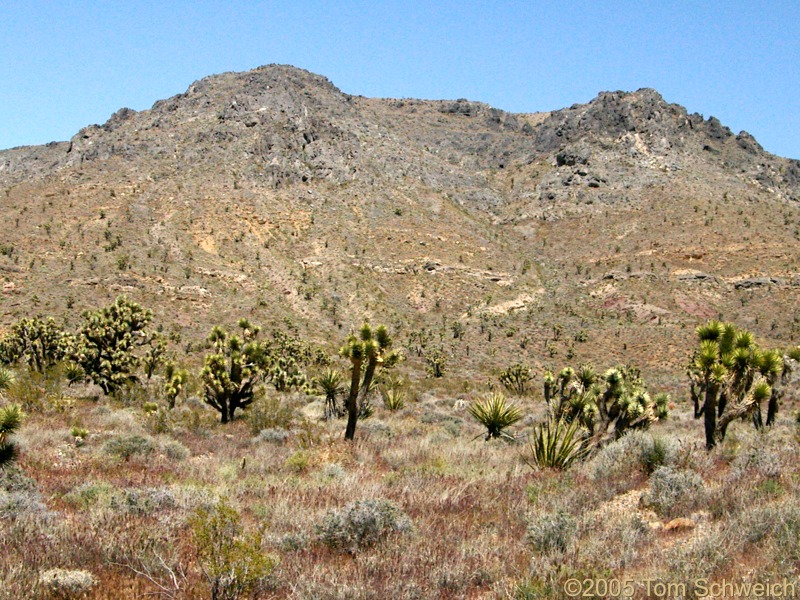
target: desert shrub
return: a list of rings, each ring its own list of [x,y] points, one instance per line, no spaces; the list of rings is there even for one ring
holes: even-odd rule
[[[505,397],[501,394],[494,394],[488,398],[472,403],[468,409],[469,414],[487,429],[486,440],[503,437],[513,440],[514,438],[504,430],[519,421],[522,415],[519,409],[512,404],[507,403]]]
[[[640,431],[632,431],[613,442],[599,449],[595,455],[586,464],[586,472],[593,481],[606,481],[612,479],[629,479],[632,474],[640,471],[646,474],[650,474],[660,466],[672,465],[676,461],[677,453],[677,444],[668,438],[653,436],[648,432]]]
[[[675,545],[667,555],[666,565],[670,580],[685,583],[687,587],[686,599],[704,598],[708,596],[698,595],[697,582],[701,579],[709,578],[719,569],[723,569],[730,564],[731,556],[730,540],[728,534],[720,527],[716,527],[705,533],[695,536],[683,544]]]
[[[182,461],[186,459],[190,456],[190,451],[180,442],[176,440],[170,440],[163,445],[163,452],[169,459],[177,461]]]
[[[649,526],[635,510],[631,512],[603,516],[602,521],[583,524],[580,528],[582,535],[579,543],[581,556],[587,562],[611,569],[623,569],[635,563],[644,545],[653,539],[653,533]]]
[[[386,538],[392,533],[401,533],[409,531],[412,525],[410,519],[389,500],[364,500],[348,504],[343,509],[330,511],[325,515],[321,524],[316,527],[317,538],[328,547],[353,551],[373,545]]]
[[[96,585],[97,581],[91,573],[83,570],[69,570],[57,568],[44,571],[40,574],[39,580],[42,586],[51,598],[62,599],[76,598],[81,597],[86,594]]]
[[[250,408],[246,414],[246,418],[253,435],[258,435],[262,430],[278,428],[286,430],[290,430],[293,426],[296,419],[296,413],[293,407],[278,395],[264,395],[255,402]]]
[[[296,552],[305,549],[309,544],[309,539],[307,535],[303,533],[289,533],[282,536],[278,541],[278,546],[285,552]]]
[[[67,502],[75,505],[84,509],[97,505],[109,505],[112,497],[118,491],[111,484],[104,482],[88,481],[79,485],[68,493],[64,495],[63,499]]]
[[[72,407],[72,399],[64,397],[63,388],[58,367],[42,373],[27,369],[21,369],[9,383],[6,394],[9,400],[20,405],[23,410],[27,412],[47,411],[52,410],[62,412]]]
[[[300,473],[304,471],[308,468],[310,461],[308,453],[302,450],[298,450],[288,457],[285,462],[286,467],[290,470],[296,473]]]
[[[144,457],[154,452],[155,446],[151,438],[138,435],[118,435],[108,440],[104,445],[103,450],[108,454],[122,459],[126,461],[133,457]]]
[[[142,489],[130,488],[110,496],[110,507],[115,510],[131,514],[145,515],[150,514],[161,514],[166,510],[175,508],[178,504],[174,493],[165,488],[146,488]]]
[[[33,489],[24,489],[6,490],[0,489],[0,520],[10,519],[14,519],[24,515],[30,515],[47,516],[49,512],[39,492]]]
[[[577,530],[577,522],[574,516],[563,510],[558,510],[554,512],[542,512],[535,515],[528,525],[526,538],[536,551],[543,554],[556,553],[564,553],[573,543]]]
[[[283,444],[290,436],[290,432],[280,427],[264,428],[251,440],[255,443],[259,443],[263,442],[277,444]]]
[[[189,521],[192,530],[197,550],[197,555],[203,574],[210,586],[212,600],[235,600],[241,596],[264,591],[268,585],[269,577],[275,566],[275,560],[261,551],[262,537],[260,532],[246,534],[242,526],[239,513],[225,499],[221,499],[211,510],[201,506]]]
[[[642,495],[643,504],[653,509],[660,515],[668,517],[675,516],[681,511],[690,511],[701,503],[705,496],[705,489],[703,480],[700,475],[692,471],[675,469],[671,467],[659,467],[652,474],[649,481],[649,490]]]

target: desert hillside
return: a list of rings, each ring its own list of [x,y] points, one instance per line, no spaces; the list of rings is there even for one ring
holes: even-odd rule
[[[47,314],[74,321],[81,312],[124,294],[155,310],[158,322],[189,340],[202,340],[213,324],[231,324],[244,315],[261,324],[290,319],[315,341],[335,340],[364,317],[390,324],[406,340],[421,332],[441,337],[444,350],[464,367],[460,377],[474,380],[520,356],[534,366],[584,360],[637,362],[667,386],[682,375],[690,333],[704,319],[720,316],[752,329],[764,343],[788,344],[797,329],[800,164],[765,153],[753,137],[664,101],[656,91],[603,92],[591,102],[550,113],[512,114],[468,100],[373,99],[346,95],[322,77],[287,66],[267,66],[251,71],[210,76],[143,112],[120,109],[105,124],[85,127],[69,141],[0,151],[1,244],[2,322],[7,326],[26,314]],[[455,341],[449,329],[459,321],[466,332]]]

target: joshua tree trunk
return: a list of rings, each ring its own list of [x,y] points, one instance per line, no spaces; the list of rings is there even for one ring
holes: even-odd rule
[[[362,362],[361,360],[353,360],[350,390],[346,405],[348,414],[348,420],[345,435],[345,440],[352,440],[354,437],[358,416],[358,398],[360,377]]]
[[[706,445],[707,450],[714,448],[716,444],[716,433],[717,425],[716,421],[717,415],[717,401],[719,390],[719,385],[709,381],[707,385],[704,404],[702,411],[704,414]]]

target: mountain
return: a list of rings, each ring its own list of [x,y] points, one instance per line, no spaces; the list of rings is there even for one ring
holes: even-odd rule
[[[0,213],[7,226],[0,235],[1,319],[5,327],[25,315],[52,314],[76,324],[81,310],[103,305],[122,292],[156,311],[156,321],[190,345],[204,338],[213,323],[231,325],[243,314],[260,323],[290,325],[332,350],[364,317],[389,324],[406,346],[410,365],[423,368],[418,345],[441,346],[451,358],[450,381],[457,390],[461,381],[484,382],[514,360],[555,367],[590,359],[602,366],[632,361],[666,387],[681,387],[695,325],[717,315],[754,331],[762,344],[796,344],[800,283],[800,163],[766,153],[752,136],[668,103],[654,90],[602,92],[593,101],[549,113],[513,114],[470,100],[373,99],[344,94],[325,78],[292,67],[271,65],[250,71],[211,76],[142,112],[121,108],[105,124],[85,127],[69,141],[0,151]]]

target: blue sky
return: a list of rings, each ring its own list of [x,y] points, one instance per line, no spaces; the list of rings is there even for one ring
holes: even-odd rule
[[[119,108],[147,109],[157,100],[183,92],[193,81],[214,73],[246,70],[268,63],[291,64],[325,76],[346,93],[380,97],[467,98],[515,112],[551,110],[591,100],[600,91],[654,87],[669,101],[684,105],[689,111],[717,117],[736,132],[747,129],[769,152],[800,159],[800,1],[613,2],[569,2],[451,0],[420,2],[361,1],[163,1],[1,0],[0,5],[0,148],[68,139],[86,124],[102,123]]]

